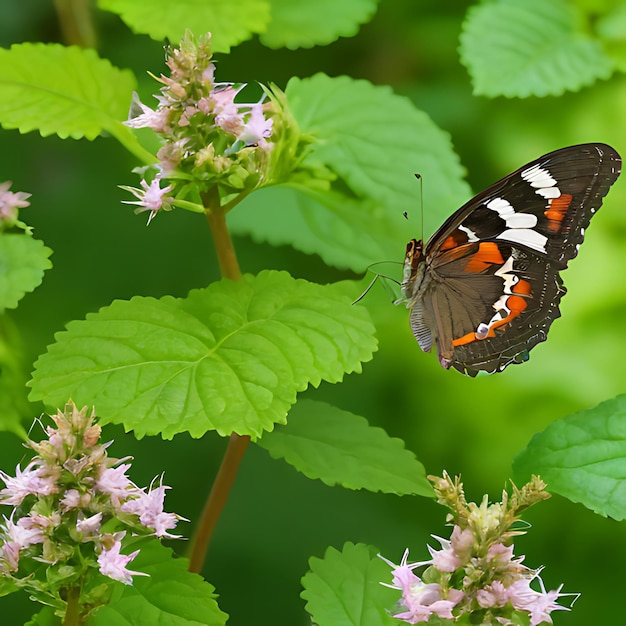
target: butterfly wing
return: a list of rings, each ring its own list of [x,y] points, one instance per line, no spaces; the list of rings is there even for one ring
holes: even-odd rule
[[[428,324],[442,364],[473,376],[480,370],[491,372],[500,371],[511,363],[527,360],[529,349],[545,339],[552,321],[560,315],[559,302],[565,291],[559,273],[577,253],[591,218],[620,173],[621,159],[614,149],[604,144],[584,144],[566,148],[547,154],[517,170],[476,196],[449,218],[428,243],[425,250],[426,280],[420,296],[420,307],[410,316],[414,332]]]

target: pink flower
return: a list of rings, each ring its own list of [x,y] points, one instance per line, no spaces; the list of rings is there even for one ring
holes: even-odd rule
[[[433,535],[433,538],[437,539],[441,544],[443,549],[438,551],[429,546],[427,546],[432,558],[431,561],[432,565],[441,572],[452,573],[462,565],[461,559],[456,554],[451,546],[451,542],[442,538]]]
[[[570,610],[570,608],[562,606],[556,603],[557,599],[566,594],[561,594],[562,585],[556,590],[546,592],[544,584],[538,573],[535,577],[539,580],[541,591],[537,592],[530,587],[530,584],[534,578],[530,579],[526,578],[517,580],[507,589],[509,600],[515,609],[525,611],[530,614],[530,622],[531,626],[535,626],[545,622],[552,624],[552,619],[550,613],[555,610]]]
[[[133,93],[129,118],[124,124],[131,128],[149,128],[158,133],[165,133],[168,129],[168,117],[169,113],[168,108],[160,107],[155,111],[151,109],[147,106],[141,103],[136,93]]]
[[[119,537],[115,541],[110,549],[103,549],[97,558],[100,572],[104,575],[127,585],[132,585],[132,576],[135,575],[147,576],[147,574],[140,572],[128,570],[125,566],[136,557],[139,552],[139,549],[129,555],[120,555],[121,541],[125,533],[118,533]]]
[[[17,209],[26,207],[31,204],[26,199],[32,196],[31,194],[23,192],[10,192],[9,190],[12,184],[11,180],[0,184],[0,220],[14,220],[17,216]]]
[[[52,475],[45,475],[39,461],[31,461],[22,471],[18,465],[16,468],[16,476],[12,477],[0,470],[0,478],[7,486],[0,491],[0,503],[15,506],[19,506],[27,495],[49,495],[58,491],[55,479]]]
[[[173,513],[165,513],[163,509],[165,490],[170,488],[162,485],[147,492],[140,492],[136,498],[129,500],[122,505],[121,510],[128,513],[138,515],[141,523],[146,527],[154,530],[154,534],[158,537],[176,538],[180,538],[182,535],[173,535],[166,531],[175,527],[179,519],[184,519]]]
[[[127,204],[134,204],[140,207],[134,211],[137,213],[144,211],[149,211],[150,215],[148,219],[148,225],[161,208],[171,208],[171,202],[165,197],[174,187],[169,185],[162,189],[160,187],[160,178],[155,178],[149,185],[144,179],[140,182],[142,189],[124,186],[122,188],[132,193],[139,200],[133,201],[122,201]]]
[[[419,566],[429,564],[430,561],[407,564],[408,550],[406,550],[401,561],[400,565],[396,566],[382,557],[385,561],[394,568],[392,572],[393,578],[393,584],[388,586],[402,591],[401,605],[405,607],[407,611],[395,614],[394,617],[401,619],[411,624],[428,621],[433,613],[442,618],[453,619],[452,610],[464,597],[464,593],[454,589],[449,590],[446,598],[442,597],[442,587],[436,583],[426,584],[411,571]]]
[[[29,518],[22,518],[15,524],[12,520],[5,517],[5,525],[6,533],[10,541],[11,541],[21,549],[35,544],[42,543],[45,537],[41,525],[30,523]]]
[[[478,590],[476,594],[476,598],[478,603],[482,608],[503,607],[509,602],[508,591],[500,580],[496,580],[490,585]]]
[[[263,112],[261,101],[251,106],[248,118],[242,130],[237,135],[237,139],[243,142],[248,146],[253,145],[257,145],[265,147],[270,146],[266,140],[270,137],[273,123],[273,119],[266,119]]]
[[[104,469],[96,482],[96,488],[100,491],[109,495],[114,506],[119,507],[121,502],[131,496],[141,492],[124,473],[132,466],[129,464],[122,464],[117,467]]]
[[[78,519],[76,525],[76,529],[79,533],[83,534],[90,535],[97,533],[100,529],[102,518],[102,511],[96,514],[86,518]]]

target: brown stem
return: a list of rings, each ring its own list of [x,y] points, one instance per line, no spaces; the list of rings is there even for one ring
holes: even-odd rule
[[[233,433],[230,437],[228,446],[207,501],[202,512],[191,546],[189,571],[197,574],[201,571],[211,537],[236,477],[239,466],[250,441],[250,436],[241,436]]]
[[[70,587],[67,591],[67,597],[66,602],[67,602],[65,615],[63,619],[63,626],[79,626],[83,623],[80,616],[80,607],[79,603],[81,587]]]
[[[250,441],[250,436],[242,436],[232,433],[224,457],[200,517],[190,548],[190,560],[189,571],[197,573],[201,571],[212,535],[234,482],[242,459]],[[218,190],[214,188],[203,195],[203,203],[207,210],[207,216],[213,237],[221,273],[223,277],[235,281],[241,279],[241,272],[226,222],[224,208],[220,206]]]
[[[69,45],[75,45],[85,48],[96,48],[97,42],[96,34],[92,17],[92,9],[88,0],[54,0],[55,6],[64,40]]]

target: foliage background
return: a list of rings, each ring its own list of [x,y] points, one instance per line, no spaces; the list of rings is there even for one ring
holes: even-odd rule
[[[378,327],[380,350],[361,376],[349,376],[343,385],[321,387],[314,396],[359,414],[404,440],[431,473],[462,473],[469,497],[480,498],[486,491],[496,498],[510,476],[511,461],[533,435],[555,419],[590,406],[624,391],[622,356],[626,334],[624,268],[626,264],[626,183],[617,182],[590,230],[580,254],[564,277],[570,292],[561,304],[563,319],[555,322],[548,342],[534,349],[529,365],[509,368],[504,374],[471,380],[441,369],[432,355],[423,355],[411,336],[405,309],[393,307],[383,289],[376,287],[366,300]],[[470,80],[458,56],[459,34],[469,3],[402,0],[382,0],[374,18],[355,35],[327,46],[300,50],[269,50],[253,39],[216,58],[220,80],[275,82],[282,88],[292,75],[307,77],[321,70],[332,76],[344,74],[392,86],[397,93],[407,95],[451,136],[475,192],[538,155],[569,144],[604,140],[626,155],[626,83],[623,74],[561,98],[489,99],[472,96]],[[184,210],[158,216],[147,229],[144,216],[136,216],[120,202],[127,197],[116,185],[136,183],[130,171],[137,163],[115,142],[102,137],[90,143],[5,131],[0,134],[0,180],[14,180],[13,190],[32,191],[31,207],[22,212],[38,238],[54,250],[53,269],[47,272],[42,287],[27,295],[10,317],[23,334],[28,361],[33,362],[65,324],[117,299],[137,295],[182,295],[219,277],[208,227]],[[205,574],[220,595],[220,605],[234,624],[307,624],[298,581],[308,568],[306,559],[349,541],[376,544],[388,558],[398,561],[407,544],[414,559],[425,558],[429,533],[445,534],[442,508],[425,499],[346,491],[311,481],[257,447],[251,446],[213,541]],[[557,624],[614,623],[618,617],[618,603],[607,602],[621,588],[626,549],[625,524],[602,518],[557,496],[526,515],[534,529],[516,544],[530,566],[547,565],[543,577],[550,589],[563,582],[566,590],[583,592],[574,612],[555,616]],[[166,508],[196,519],[226,443],[213,434],[196,441],[182,434],[169,443],[153,438],[138,441],[118,428],[107,427],[104,437],[116,439],[112,454],[136,456],[133,479],[143,485],[162,470],[171,486]],[[98,12],[100,54],[120,67],[130,67],[141,80],[140,93],[145,103],[155,88],[146,71],[162,71],[162,44],[132,34],[115,15]],[[357,277],[326,267],[318,258],[237,238],[235,243],[243,271],[255,273],[266,268],[287,269],[292,275],[322,282]],[[61,40],[52,5],[30,0],[3,0],[0,10],[0,43]],[[5,623],[24,623],[34,607],[15,594],[1,601]],[[0,432],[1,467],[10,472],[24,452],[15,436]],[[425,206],[426,236],[457,207]],[[396,208],[408,212],[418,236],[420,228],[419,192],[416,185],[415,205]],[[398,242],[397,261],[402,259],[406,241]]]

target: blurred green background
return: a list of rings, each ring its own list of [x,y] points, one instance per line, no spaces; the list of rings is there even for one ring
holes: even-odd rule
[[[411,335],[405,309],[393,306],[384,290],[377,286],[365,300],[379,331],[380,350],[362,374],[306,393],[364,416],[406,442],[431,473],[461,473],[469,498],[480,499],[485,492],[497,499],[510,476],[511,461],[535,433],[554,420],[625,391],[623,365],[626,313],[626,179],[616,183],[589,232],[585,245],[564,278],[569,291],[548,342],[535,348],[527,365],[510,367],[504,374],[470,379],[442,370],[433,355],[423,355]],[[589,141],[605,141],[626,155],[626,80],[620,75],[575,94],[554,98],[520,100],[476,98],[458,56],[458,39],[468,2],[382,0],[375,18],[354,37],[311,50],[267,50],[254,39],[218,58],[218,80],[274,82],[283,87],[292,75],[306,77],[321,70],[333,76],[345,74],[390,86],[410,98],[450,134],[475,192],[540,154],[567,145]],[[160,215],[149,226],[120,201],[128,196],[116,186],[136,184],[133,158],[111,139],[100,138],[92,143],[0,131],[0,180],[14,180],[13,189],[32,192],[31,206],[21,214],[54,254],[43,284],[9,315],[20,331],[31,364],[66,323],[117,299],[137,295],[182,295],[219,277],[208,227],[202,218],[182,211]],[[231,615],[230,623],[297,626],[309,623],[299,593],[308,558],[347,541],[372,543],[396,563],[407,545],[414,560],[424,559],[429,534],[445,535],[445,511],[427,499],[345,491],[307,480],[282,462],[272,461],[264,450],[251,446],[211,546],[204,575],[217,587],[221,608]],[[582,592],[573,612],[555,615],[556,624],[620,623],[619,603],[611,600],[621,587],[626,550],[626,525],[600,517],[557,496],[525,515],[533,528],[516,545],[530,567],[546,566],[543,576],[547,587]],[[165,507],[193,520],[198,516],[226,443],[213,434],[196,441],[182,435],[167,443],[154,438],[138,441],[118,428],[105,427],[105,438],[114,439],[113,456],[135,455],[132,479],[142,485],[164,470],[166,483],[173,486]],[[164,69],[162,44],[132,34],[115,15],[98,12],[99,54],[137,74],[144,103],[156,87],[145,71],[158,73]],[[2,0],[0,7],[0,45],[24,41],[60,41],[53,3],[30,0]],[[265,268],[286,269],[295,276],[323,282],[353,277],[324,266],[318,258],[237,238],[235,243],[243,271],[253,273]],[[3,624],[23,624],[37,607],[16,595],[0,600]],[[0,433],[0,467],[10,473],[25,453],[15,435]],[[424,212],[441,220],[458,207],[423,207]],[[419,236],[418,188],[414,206],[397,208],[410,213]],[[397,260],[402,260],[406,241],[398,241]],[[175,541],[173,548],[184,554],[185,543]],[[42,407],[33,405],[33,418]]]

